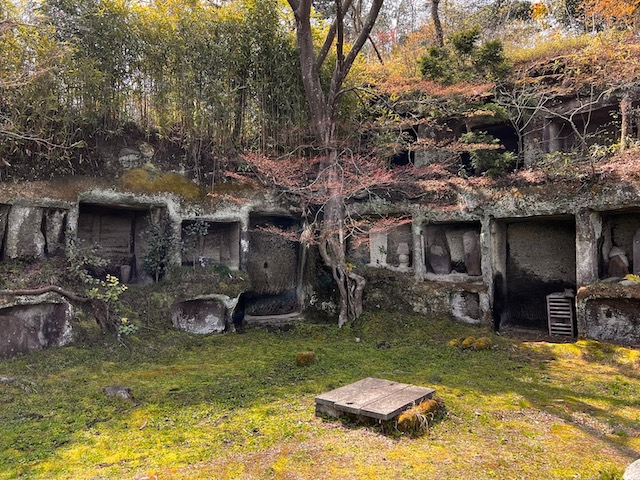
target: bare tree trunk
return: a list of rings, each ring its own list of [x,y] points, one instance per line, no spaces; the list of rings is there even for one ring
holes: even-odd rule
[[[431,14],[436,36],[436,42],[439,47],[444,47],[444,37],[443,28],[440,20],[439,13],[439,6],[440,0],[431,0]]]
[[[319,51],[315,52],[311,24],[311,10],[312,0],[288,0],[296,21],[296,32],[303,86],[309,107],[311,126],[326,159],[322,168],[328,168],[329,178],[327,184],[327,201],[323,206],[324,214],[320,229],[319,251],[325,265],[330,268],[340,294],[340,308],[338,324],[341,328],[351,318],[357,318],[362,312],[362,295],[366,281],[363,277],[350,271],[346,263],[345,206],[339,175],[339,158],[336,139],[336,127],[337,109],[343,83],[355,60],[370,35],[384,0],[373,0],[366,18],[359,17],[359,31],[352,43],[350,50],[345,51],[344,44],[345,38],[344,19],[353,4],[352,0],[335,0],[336,16]],[[335,44],[336,62],[328,90],[324,92],[320,78],[320,71],[329,51]]]
[[[340,294],[340,305],[338,321],[338,326],[342,327],[351,319],[356,319],[361,315],[363,310],[362,299],[364,288],[366,284],[365,278],[355,273],[347,266],[346,257],[346,241],[344,219],[344,201],[337,187],[330,194],[330,198],[324,207],[325,211],[321,229],[321,236],[319,244],[319,250],[325,264],[330,268]],[[337,180],[337,163],[332,166],[330,185],[336,185],[332,182]],[[337,161],[337,154],[333,157]]]
[[[632,101],[630,93],[625,93],[622,97],[620,102],[621,120],[621,128],[620,149],[623,150],[629,146],[632,130]]]

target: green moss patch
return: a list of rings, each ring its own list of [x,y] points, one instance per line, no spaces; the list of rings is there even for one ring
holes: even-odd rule
[[[596,479],[620,473],[640,452],[638,351],[593,341],[564,344],[519,341],[494,336],[486,330],[425,316],[383,312],[365,314],[357,323],[338,329],[333,325],[303,324],[291,330],[276,332],[252,329],[243,334],[196,336],[160,328],[149,320],[144,302],[157,292],[149,290],[137,297],[142,328],[120,344],[107,335],[92,343],[44,351],[0,362],[0,376],[16,379],[0,386],[0,478],[137,478],[156,475],[160,478],[191,479],[293,478],[310,479],[467,478]],[[347,425],[315,417],[314,396],[369,376],[434,388],[447,406],[446,415],[420,437],[388,435],[380,426]],[[490,337],[494,348],[472,353],[447,346],[450,338]],[[104,396],[103,387],[110,385],[129,386],[139,405]],[[321,361],[300,369],[293,360],[297,352],[313,351]]]

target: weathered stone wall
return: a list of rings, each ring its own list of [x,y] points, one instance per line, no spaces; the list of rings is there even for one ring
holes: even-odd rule
[[[24,206],[14,205],[9,212],[7,221],[8,225],[5,240],[4,257],[11,259],[30,257],[39,257],[44,256],[46,240],[42,229],[43,217],[43,209],[39,207]]]
[[[49,208],[33,205],[0,206],[0,243],[3,249],[3,258],[7,259],[28,258],[37,258],[45,255],[53,256],[63,249],[66,237],[68,210],[59,208]]]
[[[376,268],[367,268],[364,273],[368,281],[364,297],[365,308],[369,311],[374,311],[379,309],[401,313],[405,311],[411,311],[430,316],[450,316],[460,321],[477,324],[490,324],[490,316],[488,290],[485,284],[474,282],[456,282],[418,281],[409,274]]]

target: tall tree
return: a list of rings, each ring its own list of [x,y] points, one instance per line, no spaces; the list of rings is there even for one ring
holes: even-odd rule
[[[444,37],[443,28],[440,19],[439,12],[439,8],[440,0],[431,0],[431,14],[435,32],[436,36],[436,40],[437,46],[442,47],[444,46]]]
[[[338,106],[343,90],[343,84],[356,58],[371,33],[384,0],[372,0],[368,13],[349,49],[345,42],[345,17],[353,0],[334,0],[335,15],[320,48],[316,49],[311,21],[312,17],[312,0],[287,0],[295,17],[302,80],[309,109],[311,126],[324,160],[319,167],[326,173],[327,202],[323,205],[323,220],[319,228],[319,250],[324,262],[331,270],[340,294],[339,326],[345,325],[349,318],[357,318],[362,312],[362,294],[365,284],[365,279],[348,268],[346,260],[345,206],[342,171],[343,162],[338,145],[337,122]],[[329,84],[325,87],[321,79],[321,69],[329,57],[329,51],[335,48],[335,63]]]

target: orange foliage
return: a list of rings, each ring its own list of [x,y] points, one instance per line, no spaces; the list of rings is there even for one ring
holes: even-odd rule
[[[393,172],[387,168],[384,161],[374,157],[368,157],[353,155],[341,157],[335,164],[327,164],[326,159],[319,157],[310,158],[290,157],[272,158],[257,154],[246,154],[243,159],[251,166],[253,173],[265,187],[273,187],[298,196],[305,204],[322,206],[333,196],[337,196],[342,199],[347,200],[358,194],[365,193],[371,189],[379,189],[389,187],[395,183]]]
[[[594,16],[609,24],[622,24],[626,26],[632,26],[634,22],[634,17],[640,7],[640,0],[586,0],[585,5],[585,12],[590,16]]]

